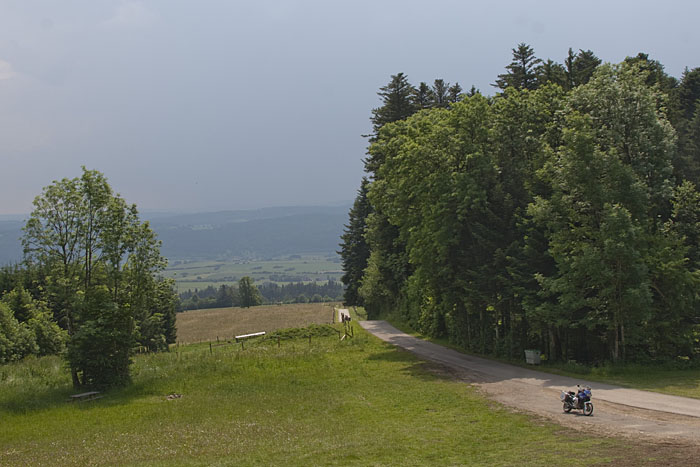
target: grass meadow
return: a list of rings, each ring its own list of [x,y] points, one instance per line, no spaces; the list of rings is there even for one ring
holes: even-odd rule
[[[176,352],[135,356],[133,367],[133,385],[105,393],[103,398],[92,402],[70,403],[65,400],[72,393],[68,373],[58,357],[35,359],[0,367],[0,466],[51,465],[489,465],[588,465],[613,462],[632,466],[654,461],[647,449],[633,443],[574,432],[535,418],[515,414],[483,398],[471,386],[444,376],[416,358],[365,333],[355,324],[355,338],[339,341],[337,335],[283,340],[279,347],[274,339],[251,341],[243,350],[237,345],[216,346],[211,353],[208,344],[181,345]]]
[[[332,323],[335,310],[333,305],[314,303],[303,304],[266,305],[248,308],[219,308],[187,311],[177,314],[177,321],[178,341],[182,343],[194,343],[219,339],[223,340],[230,339],[234,336],[262,331],[269,332],[279,329],[303,327],[313,324],[323,324]]]

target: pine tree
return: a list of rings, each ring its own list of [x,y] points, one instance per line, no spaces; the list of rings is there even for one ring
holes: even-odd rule
[[[568,84],[567,75],[564,66],[549,59],[536,68],[538,84],[538,88],[549,83],[556,84],[567,90]]]
[[[516,48],[512,49],[513,59],[511,63],[506,68],[509,72],[499,75],[494,86],[504,91],[507,87],[513,87],[517,89],[527,89],[532,90],[538,87],[536,68],[543,61],[535,56],[534,51],[531,47],[524,43],[520,43]]]
[[[432,88],[432,95],[433,99],[432,106],[438,108],[447,108],[450,102],[449,97],[449,83],[447,83],[442,79],[435,79]]]
[[[412,98],[415,93],[415,88],[408,81],[407,77],[401,72],[396,75],[391,75],[391,81],[385,86],[381,87],[377,94],[382,98],[382,106],[372,110],[372,115],[371,119],[375,136],[381,127],[387,123],[403,119],[413,114],[417,109]]]
[[[362,277],[366,268],[370,253],[369,246],[365,237],[367,226],[367,218],[372,211],[367,195],[369,188],[369,182],[367,178],[363,178],[354,204],[349,213],[349,221],[341,238],[342,240],[340,254],[342,261],[344,274],[341,280],[345,286],[344,301],[345,305],[362,305],[362,299],[358,294],[358,290],[361,284]]]
[[[448,90],[448,99],[451,105],[459,101],[460,99],[461,94],[463,90],[459,84],[460,83],[455,83],[455,84],[451,86]]]
[[[589,81],[597,67],[601,64],[601,60],[590,50],[584,51],[579,49],[579,53],[575,57],[573,62],[572,77],[573,85],[577,86],[585,84]]]
[[[413,102],[415,107],[420,110],[430,108],[433,100],[432,91],[429,85],[425,82],[421,82],[414,92],[413,97]]]

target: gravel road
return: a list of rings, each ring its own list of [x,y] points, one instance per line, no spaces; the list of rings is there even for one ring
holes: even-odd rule
[[[647,438],[656,442],[700,444],[700,400],[625,388],[545,373],[468,355],[405,334],[384,321],[361,321],[360,325],[380,339],[410,351],[425,360],[435,362],[452,375],[477,386],[490,398],[520,411],[533,413],[555,421],[561,425],[605,434],[628,436],[636,439]],[[591,386],[595,411],[591,417],[580,416],[580,410],[564,414],[559,397],[561,389],[574,390],[577,384]]]

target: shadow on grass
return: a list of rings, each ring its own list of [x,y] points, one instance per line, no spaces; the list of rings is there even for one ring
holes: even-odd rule
[[[433,381],[437,379],[446,380],[450,380],[461,379],[458,375],[448,367],[435,362],[427,361],[420,359],[410,352],[397,347],[392,347],[388,350],[374,353],[366,360],[373,361],[378,361],[394,363],[401,363],[406,365],[399,371],[412,377],[425,381]]]
[[[15,391],[10,394],[4,394],[0,399],[0,411],[10,414],[25,414],[29,412],[44,410],[53,408],[59,406],[69,404],[68,400],[69,396],[75,392],[68,388],[63,387],[61,388],[46,388],[38,389],[32,388],[25,391]]]
[[[146,389],[153,387],[153,381],[159,377],[155,376],[144,379],[139,377],[139,381],[125,386],[103,390],[92,388],[85,388],[75,389],[69,385],[65,385],[58,387],[29,387],[25,389],[18,389],[0,396],[0,413],[18,415],[64,407],[68,407],[83,410],[87,410],[97,407],[108,407],[128,404],[134,399],[154,394],[152,389]],[[101,392],[100,397],[95,399],[78,401],[71,400],[70,395],[96,390]]]

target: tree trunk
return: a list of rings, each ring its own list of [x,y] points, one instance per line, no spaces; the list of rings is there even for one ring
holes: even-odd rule
[[[70,372],[71,370],[71,376],[74,389],[78,389],[81,387],[81,383],[78,374],[77,369],[71,367]]]
[[[624,325],[621,320],[619,325],[620,333],[621,348],[622,358],[623,362],[626,361],[626,349],[625,342]]]

